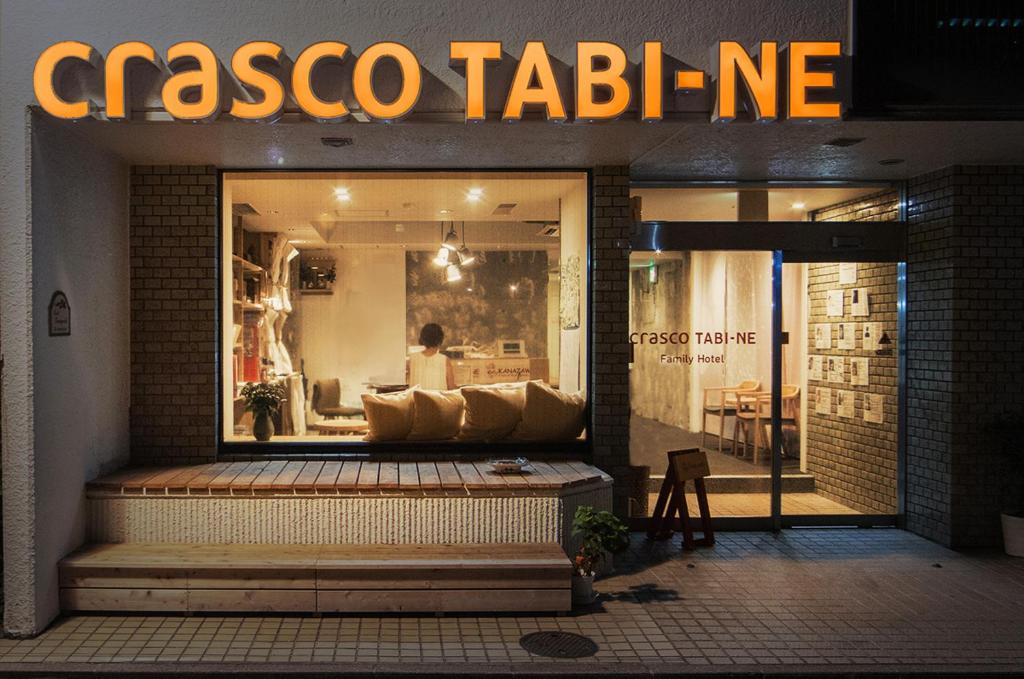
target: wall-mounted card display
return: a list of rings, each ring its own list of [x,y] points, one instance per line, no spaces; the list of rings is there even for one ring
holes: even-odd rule
[[[867,289],[863,288],[856,288],[852,290],[852,299],[851,312],[853,316],[869,316],[869,295]]]
[[[838,326],[838,348],[845,350],[852,350],[856,348],[856,323],[840,323]]]
[[[845,357],[838,356],[831,356],[827,358],[827,364],[828,382],[836,382],[840,383],[844,381],[845,361]]]
[[[880,394],[865,394],[862,410],[863,414],[863,421],[870,423],[879,424],[883,423],[884,417],[884,397]]]
[[[842,317],[844,312],[844,291],[840,289],[827,291],[826,300],[826,315],[830,317]]]
[[[857,262],[842,262],[838,264],[839,270],[839,285],[846,285],[855,284],[857,281]]]
[[[854,386],[869,386],[869,359],[865,357],[850,357],[850,383]]]
[[[814,347],[817,349],[831,349],[831,323],[814,324]]]
[[[812,355],[808,357],[808,379],[812,381],[823,381],[823,357],[819,355]]]
[[[815,394],[815,410],[816,414],[825,415],[831,415],[831,408],[832,392],[831,388],[821,387],[817,387]]]
[[[855,392],[847,390],[838,390],[836,396],[837,405],[836,408],[836,414],[840,417],[848,419],[852,419],[854,416]]]
[[[884,334],[883,324],[876,322],[862,323],[862,348],[866,351],[876,351],[881,348],[880,340]]]

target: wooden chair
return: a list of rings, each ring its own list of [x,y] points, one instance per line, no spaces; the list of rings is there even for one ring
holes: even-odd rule
[[[738,399],[733,433],[734,449],[738,449],[740,433],[743,438],[742,454],[745,458],[748,447],[752,444],[754,465],[759,463],[760,451],[769,449],[771,438],[771,392],[754,392],[739,395]],[[783,385],[781,397],[781,425],[794,425],[799,430],[799,408],[800,389],[798,385]],[[753,441],[751,442],[751,433],[753,433]]]
[[[709,415],[718,416],[718,452],[722,454],[725,425],[725,417],[736,416],[736,408],[739,395],[757,391],[760,387],[760,381],[751,379],[742,381],[739,385],[728,387],[713,387],[704,389],[702,416],[701,447],[705,447],[707,431],[707,419]],[[733,443],[733,451],[735,455],[736,445],[734,436]],[[717,403],[711,399],[712,395],[717,395]]]
[[[339,417],[362,417],[365,411],[360,407],[345,406],[341,404],[341,395],[340,380],[336,378],[327,380],[319,380],[314,383],[311,405],[312,411],[326,419],[333,419]]]

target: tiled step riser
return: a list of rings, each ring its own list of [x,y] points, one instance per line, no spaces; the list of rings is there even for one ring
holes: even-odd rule
[[[600,509],[611,509],[611,487],[607,486],[551,497],[485,497],[463,498],[439,497],[247,497],[98,497],[89,499],[89,541],[103,543],[148,542],[199,544],[421,544],[555,542],[570,552],[576,550],[571,537],[571,521],[577,507],[588,504]]]

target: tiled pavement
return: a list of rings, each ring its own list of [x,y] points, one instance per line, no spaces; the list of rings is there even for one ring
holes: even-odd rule
[[[60,619],[46,632],[33,640],[0,640],[0,671],[19,669],[65,674],[72,671],[123,670],[222,671],[244,669],[283,674],[293,671],[380,672],[387,670],[435,671],[439,674],[475,673],[487,668],[507,674],[549,670],[561,675],[624,672],[650,674],[703,671],[835,671],[906,670],[1024,672],[1024,561],[993,554],[957,554],[895,529],[808,529],[787,531],[777,537],[762,533],[723,533],[716,547],[689,554],[680,552],[678,538],[669,543],[650,543],[636,533],[631,551],[617,559],[616,574],[597,583],[603,599],[590,610],[562,617],[283,617],[72,616]],[[519,637],[531,631],[557,629],[588,635],[599,645],[598,655],[584,660],[558,661],[532,656],[519,647]]]

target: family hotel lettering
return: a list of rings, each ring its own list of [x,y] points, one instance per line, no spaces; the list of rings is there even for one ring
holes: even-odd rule
[[[642,541],[657,512],[671,451],[697,450],[679,470],[705,480],[714,530],[795,530],[808,526],[896,527],[954,547],[1000,547],[1016,525],[1004,434],[1024,419],[1024,357],[1021,347],[1024,192],[1024,19],[1013,1],[743,0],[332,2],[40,1],[0,3],[0,346],[2,350],[3,626],[6,634],[32,636],[64,611],[360,612],[464,610],[534,614],[570,608],[576,507],[612,512]],[[408,549],[431,560],[429,579],[408,578],[398,592],[388,560]],[[380,567],[310,576],[323,552]],[[253,581],[251,575],[286,549],[297,576]],[[194,579],[162,555],[184,556],[211,579]],[[551,579],[516,569],[525,562],[553,563]],[[455,595],[449,569],[487,561],[501,571],[461,569]],[[137,559],[164,559],[168,570],[142,571]]]
[[[230,82],[240,85],[226,112],[233,118],[245,121],[273,121],[281,115],[288,92],[304,114],[322,123],[349,119],[352,110],[343,100],[325,100],[314,91],[314,71],[323,60],[354,60],[350,84],[356,102],[367,119],[389,122],[413,113],[422,88],[422,68],[413,50],[397,42],[377,42],[354,58],[343,42],[318,42],[302,50],[291,66],[291,79],[285,82],[257,64],[257,60],[271,61],[279,68],[290,61],[279,44],[267,41],[246,42],[232,54],[227,79],[217,55],[205,44],[188,40],[169,47],[165,63],[151,45],[137,41],[119,43],[103,58],[91,45],[76,41],[63,41],[46,48],[36,62],[33,79],[36,98],[43,110],[55,117],[72,120],[100,114],[113,121],[130,119],[125,97],[129,84],[125,69],[131,60],[144,60],[167,74],[161,93],[163,107],[176,121],[207,121],[216,119],[222,112],[222,89]],[[571,119],[566,102],[572,101],[573,121],[617,120],[639,101],[636,113],[643,122],[663,119],[666,90],[684,93],[705,90],[709,74],[697,69],[666,69],[662,42],[644,41],[638,77],[630,76],[632,69],[625,50],[612,42],[577,41],[572,92],[562,92],[550,57],[542,41],[529,41],[524,45],[500,115],[503,121],[521,120],[527,107],[541,107],[547,120],[561,122]],[[754,120],[829,120],[841,117],[839,101],[810,101],[811,89],[836,87],[834,71],[809,71],[808,62],[816,58],[837,59],[842,52],[838,41],[792,42],[782,48],[777,41],[762,41],[753,55],[737,42],[722,41],[714,52],[715,120],[733,120],[737,111],[737,84],[742,86],[752,99]],[[465,70],[465,120],[486,120],[487,66],[506,59],[501,41],[453,41],[448,47],[452,67]],[[103,72],[105,105],[102,110],[89,100],[66,101],[54,87],[54,74],[69,61],[82,61]],[[400,85],[394,98],[384,101],[374,89],[374,68],[385,59],[397,64]]]

